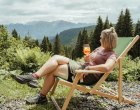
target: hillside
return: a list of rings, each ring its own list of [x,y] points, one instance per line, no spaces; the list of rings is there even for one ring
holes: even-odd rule
[[[60,35],[60,39],[63,45],[64,44],[71,44],[71,45],[75,44],[76,41],[79,33],[81,31],[85,28],[88,32],[89,34],[94,30],[95,26],[96,25],[91,25],[93,26],[89,26],[80,28],[76,28],[70,29],[60,32],[59,37]]]
[[[10,24],[6,25],[10,33],[11,32],[12,32],[13,29],[16,29],[18,33],[19,33],[21,37],[28,36],[28,35],[34,37],[32,38],[41,39],[45,36],[44,35],[49,37],[51,39],[57,34],[61,32],[62,31],[73,28],[77,28],[91,25],[92,24],[82,23],[74,23],[60,20],[58,21],[47,22],[45,21],[37,21],[29,22],[25,24]]]

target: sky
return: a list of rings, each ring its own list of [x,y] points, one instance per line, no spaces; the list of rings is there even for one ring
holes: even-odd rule
[[[108,15],[109,22],[116,23],[122,9],[125,13],[125,9],[128,8],[130,12],[132,19],[135,24],[139,19],[140,21],[140,11],[139,13],[140,7],[140,0],[0,0],[0,24],[19,23],[25,23],[33,21],[50,21],[48,22],[59,20],[63,20],[72,22],[77,23],[96,23],[99,16],[101,16],[104,21]]]

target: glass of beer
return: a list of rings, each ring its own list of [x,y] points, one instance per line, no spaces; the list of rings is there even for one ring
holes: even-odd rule
[[[91,50],[90,51],[90,47],[89,44],[84,44],[83,47],[83,52],[87,57],[89,55]]]

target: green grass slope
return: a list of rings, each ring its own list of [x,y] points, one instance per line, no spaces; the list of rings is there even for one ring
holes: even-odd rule
[[[59,37],[60,35],[60,39],[62,43],[63,44],[67,45],[71,44],[75,44],[76,41],[79,33],[81,31],[85,28],[87,30],[89,34],[94,30],[95,26],[96,25],[92,25],[92,26],[77,28],[74,28],[70,29],[60,32]]]

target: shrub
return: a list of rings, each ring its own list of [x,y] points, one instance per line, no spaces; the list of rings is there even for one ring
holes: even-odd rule
[[[122,72],[123,76],[123,80],[126,81],[130,82],[131,81],[138,80],[138,79],[140,75],[140,58],[135,58],[137,59],[132,60],[130,56],[126,57],[125,58],[123,61],[123,68]],[[116,67],[113,72],[112,72],[107,80],[111,81],[115,81],[114,80],[116,81],[118,78],[118,74],[119,70],[118,72],[118,67]]]
[[[51,57],[51,53],[48,52],[46,53],[41,52],[40,48],[36,47],[34,48],[29,49],[31,48],[24,48],[16,49],[16,53],[14,54],[15,56],[15,61],[13,62],[13,66],[12,68],[16,69],[16,68],[20,69],[24,72],[35,72],[42,64],[46,62],[46,60],[47,60]]]

